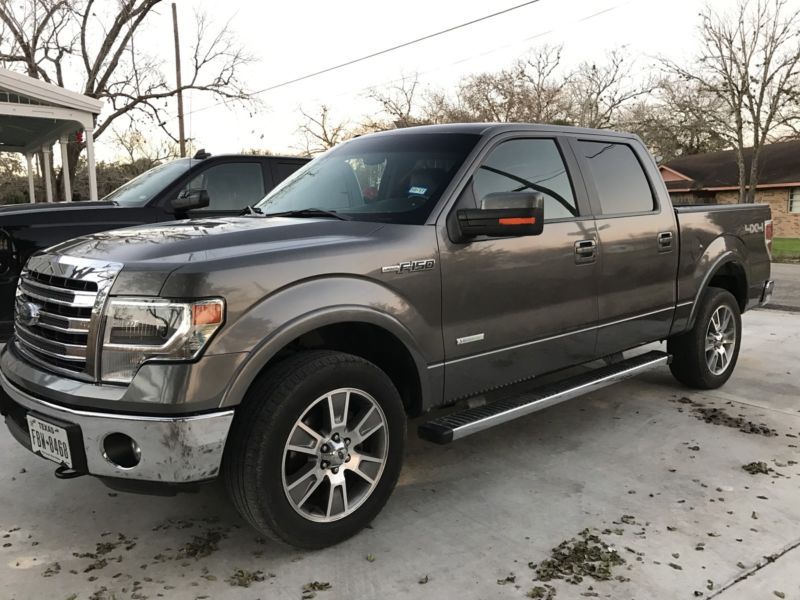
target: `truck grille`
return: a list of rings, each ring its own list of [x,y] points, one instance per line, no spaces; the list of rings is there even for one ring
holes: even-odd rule
[[[40,255],[32,258],[21,275],[17,289],[14,329],[18,349],[33,362],[55,371],[74,374],[80,378],[95,378],[95,367],[93,357],[96,344],[96,323],[106,295],[121,265],[55,256]]]
[[[86,368],[89,328],[92,311],[98,292],[96,283],[71,279],[28,271],[20,280],[17,298],[18,308],[15,323],[15,332],[23,350],[60,368],[78,372],[85,372]],[[28,314],[20,307],[20,303],[29,303],[38,307],[38,319],[24,321],[22,317]]]

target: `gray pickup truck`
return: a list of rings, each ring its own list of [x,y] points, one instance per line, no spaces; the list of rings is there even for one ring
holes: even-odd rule
[[[260,532],[299,547],[324,547],[353,535],[376,517],[396,485],[404,454],[407,418],[469,399],[465,407],[433,415],[417,431],[425,440],[446,443],[665,364],[683,385],[704,389],[720,387],[732,374],[741,345],[741,313],[770,299],[770,208],[762,205],[673,207],[654,162],[637,136],[603,131],[519,124],[466,124],[415,128],[364,136],[342,144],[297,171],[244,216],[151,225],[86,235],[31,256],[18,285],[14,334],[0,356],[4,414],[11,433],[28,449],[59,464],[55,475],[64,478],[92,474],[116,486],[185,485],[223,477],[238,511]],[[664,339],[667,351],[644,350],[622,353]]]

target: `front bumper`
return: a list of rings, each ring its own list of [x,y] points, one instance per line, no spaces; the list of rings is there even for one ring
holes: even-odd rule
[[[227,410],[199,415],[170,417],[113,414],[67,408],[35,397],[11,381],[0,371],[0,384],[7,396],[1,400],[7,424],[15,438],[30,450],[30,442],[25,415],[30,411],[43,419],[78,427],[80,436],[75,441],[79,448],[71,448],[73,456],[85,453],[85,472],[96,476],[165,483],[190,483],[212,479],[218,474],[226,440],[233,417],[233,410]],[[105,437],[113,433],[122,433],[134,440],[140,451],[139,463],[129,468],[120,467],[106,458],[104,450]],[[84,469],[84,460],[79,460],[79,467]]]

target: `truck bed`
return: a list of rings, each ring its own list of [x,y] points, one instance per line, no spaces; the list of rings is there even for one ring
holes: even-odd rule
[[[737,257],[743,271],[743,280],[739,283],[747,288],[747,303],[741,307],[743,311],[757,304],[763,291],[763,282],[769,278],[770,268],[770,257],[765,247],[765,227],[771,227],[770,207],[765,204],[736,204],[732,205],[685,205],[674,208],[679,225],[680,251],[676,293],[678,307],[673,332],[680,331],[689,317],[689,310],[680,311],[681,304],[694,303],[707,280],[715,275],[715,263],[724,261],[732,255]],[[732,273],[724,276],[736,276]]]

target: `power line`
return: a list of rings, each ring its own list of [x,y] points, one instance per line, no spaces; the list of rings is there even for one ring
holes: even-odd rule
[[[423,36],[414,39],[349,61],[270,86],[261,90],[256,91],[253,95],[256,95],[283,87],[343,68],[361,62],[446,34],[493,18],[539,2],[542,0],[530,0],[528,1],[505,9]]]
[[[255,96],[284,87],[346,67],[425,41],[447,34],[496,17],[537,3],[542,0],[528,0],[528,1],[451,27],[378,51],[329,67],[269,86],[254,92],[250,95]],[[227,100],[218,102],[203,108],[198,109],[194,112],[199,112],[213,108],[227,102]]]

